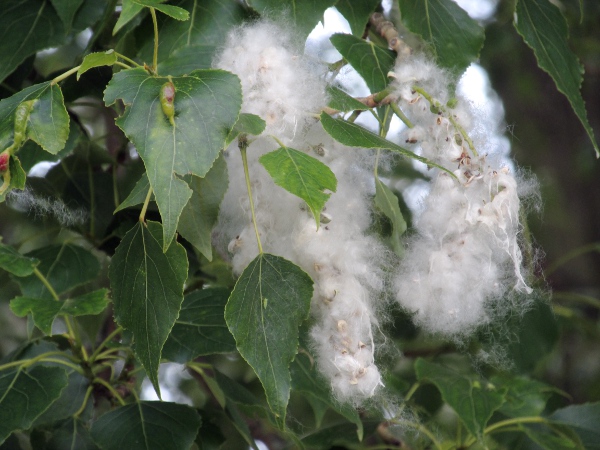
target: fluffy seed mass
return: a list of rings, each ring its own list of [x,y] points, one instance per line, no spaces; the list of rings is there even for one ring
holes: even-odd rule
[[[369,171],[353,151],[333,141],[311,115],[325,107],[325,82],[314,75],[314,69],[286,30],[270,22],[263,21],[232,31],[225,48],[215,62],[216,67],[234,72],[241,78],[244,97],[242,111],[259,115],[267,122],[267,130],[247,148],[249,170],[260,237],[265,251],[281,255],[303,268],[314,279],[315,287],[311,310],[315,322],[310,334],[319,369],[330,381],[334,393],[339,400],[359,403],[372,395],[381,384],[381,376],[374,362],[375,345],[372,330],[376,323],[373,304],[383,288],[382,276],[372,255],[385,252],[376,239],[365,234],[370,224],[370,197],[372,189],[372,179]],[[304,202],[276,185],[258,160],[260,156],[279,147],[269,134],[275,135],[286,145],[309,154],[327,164],[338,179],[337,191],[331,195],[321,216],[321,226],[318,230],[315,221]],[[226,152],[230,186],[221,207],[217,239],[231,256],[234,272],[240,273],[257,254],[257,243],[250,217],[250,208],[245,185],[241,158],[234,143]]]
[[[520,201],[517,181],[508,168],[495,162],[497,125],[492,118],[482,116],[464,99],[458,98],[455,108],[447,107],[450,97],[447,86],[451,83],[447,75],[424,56],[416,55],[399,61],[396,68],[395,86],[399,104],[415,126],[405,131],[405,142],[413,146],[425,156],[453,172],[456,178],[440,171],[434,174],[430,193],[424,201],[424,209],[416,224],[418,234],[411,241],[406,255],[400,265],[395,281],[397,299],[408,312],[413,314],[416,322],[430,332],[458,338],[463,337],[507,311],[514,293],[531,293],[523,274],[521,251],[518,246]]]

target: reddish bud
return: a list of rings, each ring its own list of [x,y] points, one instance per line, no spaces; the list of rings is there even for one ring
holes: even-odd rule
[[[8,169],[9,165],[10,155],[8,152],[4,152],[0,154],[0,173],[5,173]]]

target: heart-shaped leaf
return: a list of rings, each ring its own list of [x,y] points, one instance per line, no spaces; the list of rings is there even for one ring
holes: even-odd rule
[[[271,409],[284,422],[290,391],[290,376],[289,365],[296,354],[298,346],[298,329],[303,320],[307,319],[313,290],[313,283],[309,276],[299,267],[281,257],[263,253],[256,257],[245,269],[238,280],[225,309],[225,320],[235,340],[239,352],[255,371],[263,386]]]
[[[113,296],[115,318],[122,327],[131,331],[134,337],[134,352],[141,362],[159,397],[158,370],[163,346],[179,314],[183,298],[183,288],[187,277],[188,263],[185,249],[175,241],[163,254],[162,227],[159,223],[151,222],[144,224],[139,222],[124,237],[114,254],[109,271]]]
[[[184,207],[192,195],[192,191],[180,177],[189,174],[204,178],[225,144],[225,139],[236,122],[242,101],[241,86],[238,78],[231,73],[219,70],[198,70],[184,77],[151,77],[145,70],[138,68],[119,72],[112,79],[105,92],[105,102],[110,105],[120,98],[127,106],[125,113],[117,119],[117,124],[133,142],[144,162],[161,216],[164,229],[164,251],[168,248],[175,235],[179,218]],[[163,110],[160,99],[162,87],[169,82],[173,84],[175,90],[173,102],[175,114],[173,126]]]

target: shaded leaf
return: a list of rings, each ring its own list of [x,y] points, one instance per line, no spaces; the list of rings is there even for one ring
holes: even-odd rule
[[[360,1],[350,0],[338,0],[335,5],[335,8],[345,17],[348,22],[354,35],[359,38],[363,36],[367,24],[371,15],[382,1],[378,0],[364,0]]]
[[[67,376],[64,369],[56,367],[49,367],[37,365],[26,369],[12,369],[0,372],[0,445],[13,431],[30,429],[34,420],[48,408],[60,395],[62,391],[67,385]]]
[[[497,387],[502,387],[507,389],[506,400],[498,411],[510,417],[538,416],[544,411],[547,401],[556,389],[544,383],[522,376],[499,376],[492,377],[491,382]]]
[[[195,291],[185,296],[180,313],[167,340],[163,349],[163,357],[175,362],[185,363],[194,359],[199,356],[217,353],[226,353],[236,351],[235,342],[227,327],[224,317],[225,306],[229,296],[230,291],[223,288],[210,288]]]
[[[0,11],[0,21],[3,25],[0,29],[0,83],[22,62],[29,56],[46,48],[60,46],[66,38],[65,28],[56,11],[48,0],[16,0],[6,3]]]
[[[600,150],[593,131],[588,121],[585,105],[580,92],[583,69],[575,54],[570,49],[567,42],[568,32],[567,22],[556,5],[547,0],[518,0],[516,6],[515,27],[528,46],[533,49],[539,66],[551,76],[560,92],[566,96],[573,109],[586,131],[594,147],[597,157],[600,157]]]
[[[227,324],[236,341],[239,352],[255,371],[263,386],[271,409],[284,422],[290,390],[290,380],[289,365],[294,358],[298,347],[298,327],[308,314],[313,288],[313,282],[307,274],[294,264],[280,257],[268,254],[260,254],[248,265],[239,278],[226,306],[225,317]]]
[[[40,263],[37,268],[48,281],[58,295],[68,291],[73,288],[96,278],[100,270],[100,266],[95,256],[80,246],[64,243],[60,245],[51,245],[31,252],[26,255],[38,259]],[[52,299],[53,297],[39,278],[34,274],[14,280],[20,285],[24,297],[43,299]]]
[[[38,144],[31,140],[28,140],[23,146],[19,152],[19,158],[25,172],[27,172],[36,164],[42,161],[53,161],[63,160],[75,150],[82,141],[83,134],[79,125],[73,122],[69,127],[69,135],[66,143],[63,149],[56,154],[51,154],[41,148]]]
[[[152,7],[166,15],[176,20],[181,21],[185,21],[189,19],[189,12],[182,8],[176,6],[170,5],[164,5],[164,0],[132,0],[136,3],[148,7]]]
[[[440,65],[449,69],[456,75],[460,74],[473,62],[477,60],[484,41],[484,29],[452,0],[399,0],[402,22],[412,32],[420,36],[425,40],[437,61]]]
[[[396,54],[390,50],[379,47],[372,43],[349,34],[334,34],[330,39],[335,48],[341,53],[344,58],[363,78],[372,93],[378,92],[384,89],[389,84],[388,72],[392,70],[395,64]]]
[[[24,317],[31,313],[36,326],[46,334],[50,335],[53,321],[59,314],[75,316],[93,315],[101,313],[107,307],[109,302],[107,289],[101,289],[90,293],[64,301],[59,301],[47,299],[22,297],[17,297],[10,302],[10,309],[19,317]]]
[[[249,134],[257,136],[263,132],[266,126],[266,122],[260,117],[256,115],[247,113],[241,113],[239,116],[237,121],[229,133],[226,142],[227,146],[241,134]]]
[[[508,348],[508,353],[515,362],[517,368],[523,372],[529,372],[533,370],[539,361],[552,351],[558,339],[560,334],[557,322],[553,312],[546,299],[542,298],[536,301],[533,305],[523,316],[519,318],[518,329],[516,333],[516,339],[509,343]]]
[[[221,45],[224,38],[234,26],[240,24],[249,17],[248,11],[241,2],[226,0],[213,0],[209,2],[194,0],[177,0],[169,3],[189,11],[191,19],[184,22],[167,19],[160,22],[159,26],[160,42],[158,60],[163,61],[177,50],[186,47],[200,45]],[[140,54],[142,60],[151,61],[153,50],[153,39],[148,39]]]
[[[326,132],[339,142],[352,147],[375,148],[379,148],[389,150],[424,163],[430,166],[436,167],[455,177],[453,173],[447,169],[396,144],[356,124],[348,122],[342,119],[336,119],[323,112],[320,117],[322,125]]]
[[[242,99],[241,86],[238,78],[231,73],[219,70],[198,70],[184,77],[152,77],[142,68],[119,71],[109,83],[105,93],[105,101],[108,106],[120,98],[127,106],[123,115],[117,119],[117,124],[133,143],[144,162],[163,222],[165,252],[174,237],[180,214],[193,192],[179,176],[189,174],[204,177],[211,167],[224,145],[227,136],[237,119]],[[174,109],[175,107],[174,127],[163,112],[159,99],[162,86],[169,81],[175,86]]]
[[[92,440],[87,424],[81,420],[70,418],[63,423],[59,428],[55,428],[52,433],[52,437],[48,443],[48,450],[62,450],[66,449],[73,450],[97,450],[98,448]]]
[[[143,366],[159,397],[158,370],[163,346],[179,314],[183,298],[183,291],[188,269],[188,262],[185,249],[175,241],[163,254],[162,228],[160,224],[148,221],[147,225],[138,222],[125,236],[114,254],[109,270],[109,276],[113,293],[114,310],[116,321],[124,328],[131,331],[134,337],[133,349]]]
[[[337,0],[249,0],[248,4],[257,11],[262,14],[285,14],[285,16],[292,20],[298,30],[302,33],[303,37],[307,37],[319,22],[323,20],[323,15],[326,9],[334,5]]]
[[[35,258],[25,256],[19,253],[12,247],[5,245],[0,242],[0,268],[3,269],[16,276],[23,277],[32,274],[35,268],[40,262],[40,261]]]
[[[68,383],[58,399],[41,415],[36,420],[34,426],[37,427],[43,425],[55,423],[68,418],[77,412],[81,406],[85,398],[86,392],[90,384],[88,379],[71,368],[67,369],[68,375]],[[90,412],[94,402],[89,402],[88,406]]]
[[[391,238],[392,249],[399,255],[403,254],[403,249],[400,238],[407,229],[407,225],[401,213],[398,200],[395,194],[390,190],[388,186],[377,177],[375,177],[375,182],[376,192],[374,201],[376,206],[390,219],[393,228]]]
[[[524,433],[534,442],[546,450],[571,450],[575,449],[586,450],[581,444],[577,438],[577,436],[572,436],[560,433],[555,434],[549,433],[547,429],[538,430],[531,427],[521,427]]]
[[[215,162],[213,166],[204,178],[193,176],[186,177],[189,186],[192,190],[192,195],[188,203],[183,210],[180,219],[178,229],[182,237],[188,241],[210,261],[212,261],[212,248],[211,235],[218,218],[220,204],[228,187],[228,181],[227,164],[221,155]]]
[[[356,425],[356,433],[359,441],[362,441],[364,432],[363,425],[357,410],[353,406],[348,403],[340,403],[336,401],[331,397],[331,393],[328,388],[328,384],[315,369],[309,358],[306,354],[299,353],[290,367],[292,380],[292,388],[306,395],[312,406],[314,400],[323,404],[328,408],[332,409],[352,423]]]
[[[355,99],[351,96],[342,90],[334,86],[327,86],[327,92],[329,97],[329,101],[328,106],[333,109],[344,112],[356,110],[367,110],[369,109],[366,105]]]
[[[197,45],[192,45],[179,48],[172,52],[169,57],[158,64],[158,72],[174,76],[182,76],[195,70],[200,69],[211,69],[213,56],[217,47],[214,45],[205,45],[199,44]]]
[[[451,406],[472,435],[480,437],[494,411],[498,410],[504,402],[506,390],[502,389],[497,389],[492,385],[487,384],[459,373],[450,368],[435,364],[420,358],[414,363],[418,381],[430,381],[439,389],[445,402]]]
[[[77,80],[79,80],[80,76],[92,68],[109,65],[111,66],[115,64],[118,59],[116,54],[113,49],[111,49],[104,52],[99,52],[88,54],[83,60],[77,72]]]
[[[320,215],[323,208],[330,195],[325,190],[335,192],[337,188],[337,180],[334,174],[328,166],[305,153],[288,147],[281,147],[260,157],[259,161],[265,168],[276,184],[304,200],[313,214],[318,228],[320,224]]]
[[[598,425],[600,422],[600,401],[593,403],[588,403],[580,405],[574,405],[563,408],[556,411],[549,416],[552,421],[568,425],[573,428],[581,440],[587,450],[596,450],[600,449],[600,428]]]
[[[104,450],[189,450],[193,443],[201,423],[200,417],[194,409],[186,405],[167,402],[149,401],[142,401],[137,403],[119,407],[103,415],[92,425],[91,434],[94,441]]]
[[[313,449],[321,449],[325,450],[333,448],[337,446],[345,446],[342,448],[361,448],[364,446],[359,446],[360,442],[357,437],[355,431],[355,425],[348,423],[341,423],[321,428],[313,433],[303,437],[302,444],[308,448]],[[372,435],[380,424],[380,421],[364,421],[365,436]]]
[[[75,14],[80,7],[84,0],[50,0],[53,6],[64,25],[65,29],[70,30]]]
[[[140,179],[129,194],[123,201],[115,210],[114,213],[116,213],[124,209],[144,203],[147,196],[150,188],[150,184],[148,178],[147,173],[144,173]],[[153,193],[152,196],[153,199]]]

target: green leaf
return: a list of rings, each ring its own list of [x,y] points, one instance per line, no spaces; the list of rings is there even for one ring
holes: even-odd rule
[[[218,218],[220,204],[227,190],[228,182],[227,164],[221,155],[215,162],[212,168],[204,178],[193,176],[186,177],[193,194],[190,200],[183,210],[180,218],[178,232],[210,261],[212,261],[212,250],[211,235]]]
[[[352,31],[352,34],[359,38],[363,36],[367,24],[371,15],[380,3],[380,0],[363,0],[359,1],[351,0],[338,0],[335,5],[335,7],[348,21]]]
[[[84,376],[74,370],[69,368],[67,369],[68,375],[68,383],[58,399],[43,413],[36,419],[34,426],[37,427],[48,424],[52,424],[70,417],[78,411],[85,399],[87,389],[90,385],[90,381]],[[87,406],[90,413],[93,408],[93,402],[89,402]],[[68,360],[66,355],[60,359]]]
[[[224,317],[225,306],[229,296],[229,290],[222,288],[209,288],[195,291],[187,295],[183,302],[179,317],[176,321],[163,349],[163,357],[175,362],[185,363],[201,356],[217,353],[235,352],[235,342],[227,327]]]
[[[134,352],[141,362],[159,397],[158,370],[163,346],[179,314],[183,298],[183,291],[188,269],[188,262],[185,249],[175,241],[163,254],[162,226],[158,223],[148,221],[147,225],[139,222],[127,233],[117,248],[110,265],[109,274],[112,289],[115,318],[122,327],[132,332],[134,337]]]
[[[341,423],[323,427],[308,435],[302,438],[302,444],[308,448],[313,449],[319,449],[328,450],[334,448],[358,449],[367,447],[361,444],[357,438],[353,424],[347,423]],[[373,434],[381,423],[380,421],[364,421],[365,436],[369,436]]]
[[[105,93],[105,101],[108,106],[120,98],[127,106],[123,115],[117,119],[117,124],[134,144],[144,162],[162,219],[164,230],[164,251],[168,248],[175,235],[180,214],[193,192],[179,176],[190,174],[204,178],[224,146],[226,137],[237,120],[242,98],[240,81],[234,74],[219,70],[198,70],[184,77],[152,77],[142,68],[119,71],[109,83]],[[159,99],[161,88],[168,81],[172,81],[176,91],[174,100],[175,114],[173,127],[163,111]]]
[[[422,37],[428,45],[438,63],[442,66],[448,68],[456,75],[460,74],[473,62],[477,60],[484,41],[484,29],[452,0],[399,0],[402,22],[410,31]]]
[[[53,321],[59,314],[75,316],[94,315],[101,313],[107,307],[109,302],[107,289],[101,289],[90,293],[64,301],[59,301],[39,298],[17,297],[10,302],[10,307],[14,314],[20,317],[24,317],[31,313],[36,326],[46,334],[50,336]]]
[[[35,258],[29,257],[22,255],[10,246],[5,245],[0,242],[0,268],[5,270],[14,275],[20,277],[26,276],[32,274],[35,268],[40,262],[40,261]]]
[[[132,190],[122,203],[115,209],[114,214],[124,209],[144,203],[149,191],[150,187],[148,178],[147,173],[144,173],[140,179],[136,184]]]
[[[361,110],[361,111],[370,109],[366,105],[355,99],[346,93],[342,90],[334,86],[327,86],[327,92],[329,97],[329,101],[328,106],[333,109],[344,112],[356,110]]]
[[[248,4],[257,11],[262,14],[270,14],[268,15],[278,14],[285,15],[286,18],[291,19],[304,38],[308,36],[318,23],[323,21],[323,15],[326,9],[334,5],[337,0],[248,0]]]
[[[330,195],[323,190],[337,191],[337,179],[328,166],[303,152],[287,147],[282,147],[260,157],[259,161],[265,168],[276,184],[304,200],[313,214],[318,228],[320,224],[320,214]]]
[[[98,447],[93,442],[88,428],[88,424],[82,420],[70,418],[70,419],[64,422],[59,428],[55,428],[52,433],[52,437],[48,443],[49,449],[90,450],[98,450]]]
[[[600,450],[600,429],[598,425],[600,422],[600,402],[594,403],[588,403],[580,405],[573,405],[558,410],[549,416],[552,421],[568,425],[573,428],[581,440],[587,450]]]
[[[524,433],[534,442],[546,450],[571,450],[576,449],[587,450],[576,440],[572,439],[572,436],[562,434],[556,435],[549,433],[547,429],[538,430],[531,427],[521,427]],[[575,439],[577,439],[575,435]]]
[[[64,25],[65,29],[70,30],[74,18],[77,11],[80,7],[84,0],[50,0],[53,6]]]
[[[290,380],[289,365],[294,358],[298,347],[298,328],[308,314],[313,290],[313,283],[309,276],[297,266],[281,257],[263,253],[256,257],[245,269],[238,280],[225,309],[225,320],[236,342],[238,350],[244,359],[252,366],[263,386],[271,409],[284,422],[290,390]]]
[[[15,430],[26,430],[30,428],[34,420],[44,412],[60,395],[67,384],[67,376],[64,369],[56,367],[47,367],[39,365],[25,369],[12,369],[0,372],[0,445]]]
[[[570,49],[567,42],[568,34],[567,22],[556,5],[547,0],[518,0],[516,6],[515,27],[528,46],[533,49],[539,66],[551,76],[560,92],[566,96],[586,131],[594,147],[597,157],[600,157],[600,150],[593,131],[588,121],[584,102],[580,92],[583,69],[575,54]]]
[[[79,246],[65,243],[58,245],[53,245],[29,252],[27,256],[41,260],[37,268],[48,281],[58,295],[68,291],[97,277],[100,270],[100,266],[96,257],[88,251]],[[16,279],[21,288],[24,297],[52,299],[53,297],[39,278],[33,274],[28,276]]]
[[[181,21],[187,21],[189,18],[189,12],[182,8],[176,6],[168,5],[163,5],[165,0],[134,0],[135,3],[148,7],[152,7],[166,15],[176,20]]]
[[[14,114],[17,108],[23,101],[36,100],[27,122],[26,137],[36,142],[46,151],[55,154],[64,148],[69,135],[69,117],[65,107],[61,88],[48,82],[31,86],[6,99],[0,100],[0,150],[8,147],[13,141]]]
[[[474,436],[481,437],[484,429],[493,412],[500,408],[504,402],[506,391],[502,389],[497,389],[491,385],[479,381],[459,373],[450,368],[435,364],[420,358],[415,363],[416,374],[419,381],[430,381],[439,389],[445,402],[453,408],[469,432]]]
[[[114,65],[118,59],[116,54],[113,49],[111,49],[104,52],[98,52],[89,54],[85,57],[80,66],[77,72],[77,80],[79,80],[80,76],[92,68],[109,65],[110,66]]]
[[[0,11],[0,60],[0,83],[27,58],[40,50],[61,45],[66,37],[65,29],[56,11],[47,0],[16,0],[6,3]]]
[[[368,130],[357,124],[348,122],[342,119],[336,119],[323,112],[320,117],[322,125],[326,132],[339,142],[352,147],[373,148],[379,148],[389,150],[424,163],[442,170],[455,177],[453,173],[447,169],[396,144]]]
[[[256,115],[247,113],[241,113],[236,123],[229,133],[226,142],[227,146],[241,134],[249,134],[257,136],[263,132],[266,126],[266,122],[260,117]]]
[[[179,48],[172,52],[169,57],[158,64],[158,72],[174,76],[182,76],[198,69],[210,69],[212,66],[212,60],[217,47],[214,45],[207,45],[200,44],[196,45],[192,45]]]
[[[193,443],[201,423],[200,417],[194,409],[186,405],[167,402],[143,401],[137,403],[119,407],[103,415],[92,425],[91,434],[94,441],[104,450],[189,450]]]
[[[143,10],[143,6],[134,0],[122,0],[122,7],[121,12],[117,21],[113,29],[113,35],[115,35],[128,23],[138,14]]]
[[[536,366],[538,362],[552,351],[558,340],[560,333],[556,319],[547,299],[543,298],[537,300],[533,305],[519,320],[516,336],[508,345],[508,353],[515,362],[518,369],[524,372],[531,372]]]
[[[396,54],[390,50],[379,47],[372,43],[349,34],[334,34],[330,39],[334,46],[365,81],[372,93],[378,92],[384,89],[389,84],[388,72],[392,70],[395,64]]]
[[[242,23],[246,19],[250,17],[246,7],[238,1],[222,0],[201,1],[195,0],[178,0],[169,3],[185,9],[190,12],[191,20],[184,22],[180,21],[166,20],[160,22],[159,27],[160,42],[158,60],[162,61],[169,57],[178,49],[191,46],[202,45],[222,45],[224,39],[232,28]],[[151,61],[153,50],[153,39],[148,39],[140,54],[142,60]]]
[[[503,376],[497,375],[490,380],[495,386],[506,388],[506,401],[498,411],[510,417],[515,417],[538,416],[544,411],[547,402],[555,389],[544,383],[522,376]]]
[[[379,177],[375,177],[375,184],[376,190],[375,199],[375,204],[391,221],[393,229],[391,237],[391,242],[393,250],[400,256],[403,252],[403,247],[400,239],[406,230],[408,228],[400,210],[398,199],[388,186],[379,179]]]
[[[299,353],[290,367],[292,380],[292,389],[301,392],[307,396],[323,403],[328,407],[332,409],[345,418],[356,425],[356,432],[359,441],[362,441],[364,432],[363,425],[357,410],[351,405],[347,403],[340,403],[336,401],[331,397],[331,393],[328,388],[328,384],[315,369],[314,365],[306,354]]]

